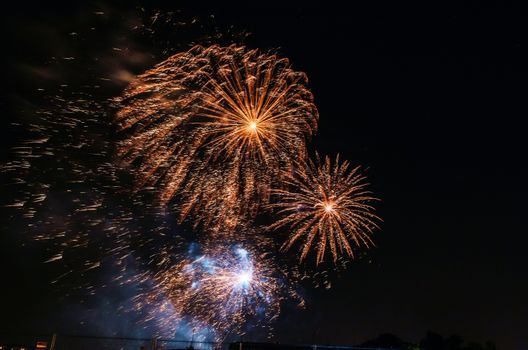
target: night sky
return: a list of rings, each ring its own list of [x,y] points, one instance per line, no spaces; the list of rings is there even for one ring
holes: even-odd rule
[[[386,331],[416,342],[429,330],[445,335],[456,334],[473,341],[493,340],[501,349],[526,349],[528,345],[528,264],[524,254],[528,241],[526,224],[527,172],[525,127],[528,44],[528,17],[525,7],[488,2],[460,1],[446,3],[378,1],[346,6],[324,1],[317,5],[274,1],[263,4],[227,5],[168,1],[149,3],[149,7],[165,11],[181,10],[186,17],[214,15],[215,26],[251,33],[243,42],[251,48],[274,49],[290,59],[295,69],[306,72],[320,115],[319,130],[312,144],[322,153],[339,154],[366,169],[373,190],[380,199],[379,214],[384,220],[374,238],[377,246],[332,280],[332,289],[305,287],[308,309],[283,316],[276,329],[276,339],[283,342],[357,344]],[[11,124],[23,116],[27,103],[39,104],[37,88],[46,79],[26,67],[41,65],[51,56],[64,51],[64,36],[85,24],[75,20],[100,8],[133,13],[137,5],[54,5],[18,4],[2,10],[3,58],[1,117],[2,162],[10,159],[10,150],[24,136],[13,132]],[[71,301],[64,301],[49,283],[57,273],[52,266],[42,264],[44,254],[34,244],[26,242],[23,232],[14,232],[18,218],[3,217],[0,247],[0,331],[45,332],[56,329],[75,333],[69,322]],[[154,58],[136,74],[162,60]]]

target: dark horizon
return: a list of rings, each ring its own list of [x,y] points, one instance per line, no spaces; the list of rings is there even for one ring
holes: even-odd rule
[[[528,13],[523,6],[503,3],[448,2],[441,5],[414,2],[403,4],[383,2],[343,5],[327,2],[316,5],[274,2],[247,5],[157,2],[67,4],[15,3],[1,15],[4,37],[2,103],[2,163],[12,158],[11,148],[17,146],[26,135],[11,124],[30,121],[29,112],[44,101],[39,86],[50,90],[76,75],[67,69],[48,76],[38,68],[47,67],[52,56],[87,55],[104,52],[107,41],[83,34],[95,11],[102,8],[110,15],[109,23],[137,11],[136,5],[165,12],[179,10],[187,18],[197,17],[219,28],[251,33],[242,42],[249,47],[275,51],[290,60],[294,68],[306,73],[320,114],[318,131],[311,146],[324,154],[339,154],[353,164],[362,166],[376,196],[380,198],[378,213],[384,220],[374,235],[376,246],[331,278],[331,289],[301,286],[308,308],[282,314],[275,328],[276,339],[290,343],[359,344],[382,333],[392,333],[407,341],[418,342],[430,329],[444,336],[457,334],[469,341],[494,341],[500,349],[525,349],[528,345],[527,263],[525,258],[527,177],[525,129],[521,119],[526,117],[525,91],[528,51]],[[111,306],[127,296],[125,290],[90,297],[80,303],[80,290],[62,292],[50,284],[62,269],[44,263],[48,252],[19,232],[21,222],[14,213],[2,211],[0,254],[2,331],[49,332],[59,329],[68,333],[123,332],[134,327],[134,320],[118,320]],[[138,74],[165,59],[158,53],[132,68]],[[108,319],[108,324],[92,326],[78,324],[80,313],[88,313],[87,320]],[[109,274],[102,266],[99,274],[88,272],[99,281]],[[145,43],[131,44],[138,53],[149,48]],[[201,31],[184,34],[200,40]],[[181,42],[181,50],[186,50],[191,43]]]
[[[196,349],[263,350],[306,350],[315,349],[328,350],[332,349],[339,350],[377,350],[394,349],[398,350],[409,349],[436,349],[459,350],[495,350],[500,349],[491,340],[482,343],[465,339],[455,334],[448,336],[443,336],[429,330],[418,342],[410,342],[390,333],[384,333],[358,344],[294,343],[288,343],[267,340],[253,341],[242,336],[236,339],[217,341],[197,340],[192,337],[188,339],[155,337],[151,338],[145,337],[109,336],[78,334],[41,333],[29,334],[16,334],[0,333],[0,349],[6,349],[25,350],[19,348],[32,348],[38,343],[42,349],[61,349],[65,347],[83,349],[88,345],[109,348],[117,346],[128,349],[185,349],[189,350]]]

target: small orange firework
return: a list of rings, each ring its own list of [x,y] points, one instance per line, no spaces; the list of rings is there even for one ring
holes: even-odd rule
[[[307,79],[304,73],[291,70],[289,60],[232,45],[228,47],[213,46],[206,48],[197,46],[188,51],[173,56],[137,78],[126,90],[120,102],[122,107],[117,114],[116,121],[125,135],[118,150],[122,158],[137,169],[137,187],[154,186],[158,189],[161,203],[166,203],[177,196],[181,220],[192,214],[195,222],[206,226],[219,224],[233,228],[240,219],[254,216],[259,206],[268,201],[271,184],[283,171],[291,166],[293,159],[304,158],[306,151],[306,143],[316,129],[318,116],[311,92],[306,87]]]
[[[276,209],[280,219],[270,227],[274,229],[285,226],[291,228],[291,234],[281,249],[288,250],[299,241],[303,241],[299,260],[303,261],[311,250],[315,241],[317,254],[316,261],[317,266],[323,261],[326,250],[329,246],[335,264],[339,255],[345,253],[349,256],[353,257],[352,241],[358,247],[362,245],[368,247],[373,244],[370,235],[378,227],[376,223],[379,219],[373,212],[375,208],[368,203],[376,200],[366,188],[368,184],[364,182],[365,177],[359,173],[359,166],[349,171],[349,164],[346,160],[340,164],[338,155],[333,165],[330,158],[326,156],[323,163],[317,154],[316,161],[301,161],[293,174],[287,176],[285,189],[274,190],[279,200],[269,206]]]

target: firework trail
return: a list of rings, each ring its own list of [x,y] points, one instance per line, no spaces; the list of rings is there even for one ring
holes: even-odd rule
[[[380,219],[373,213],[374,208],[370,203],[376,200],[366,188],[368,184],[364,182],[365,178],[359,171],[359,166],[350,170],[348,160],[340,163],[338,155],[333,163],[327,155],[322,161],[317,153],[315,161],[309,160],[305,162],[301,161],[293,173],[287,175],[285,182],[290,188],[274,190],[278,198],[270,207],[276,209],[279,219],[270,227],[274,229],[286,226],[291,230],[291,235],[281,248],[288,251],[293,245],[302,241],[300,256],[302,262],[312,249],[316,249],[316,264],[320,264],[324,259],[325,252],[329,248],[335,263],[341,253],[354,257],[352,245],[368,247],[373,244],[370,235],[377,226],[376,221]]]
[[[291,70],[289,60],[232,45],[228,47],[213,46],[205,48],[197,45],[190,50],[173,56],[140,76],[129,85],[121,100],[123,106],[115,119],[125,136],[119,148],[120,156],[137,170],[137,187],[154,186],[158,189],[160,202],[166,203],[174,197],[178,198],[180,216],[182,220],[192,214],[194,224],[236,226],[241,218],[253,217],[261,204],[269,201],[269,191],[272,181],[277,180],[282,171],[291,167],[293,159],[305,158],[306,142],[316,130],[318,115],[311,92],[306,87],[307,79],[304,73]]]

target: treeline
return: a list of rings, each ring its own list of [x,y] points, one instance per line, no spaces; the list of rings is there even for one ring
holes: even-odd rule
[[[405,341],[395,335],[388,333],[382,334],[375,338],[365,342],[360,346],[369,347],[375,347],[392,349],[411,350],[499,350],[493,342],[489,341],[482,343],[470,341],[466,341],[461,337],[457,335],[453,335],[445,337],[434,332],[429,331],[418,343],[413,343]]]

